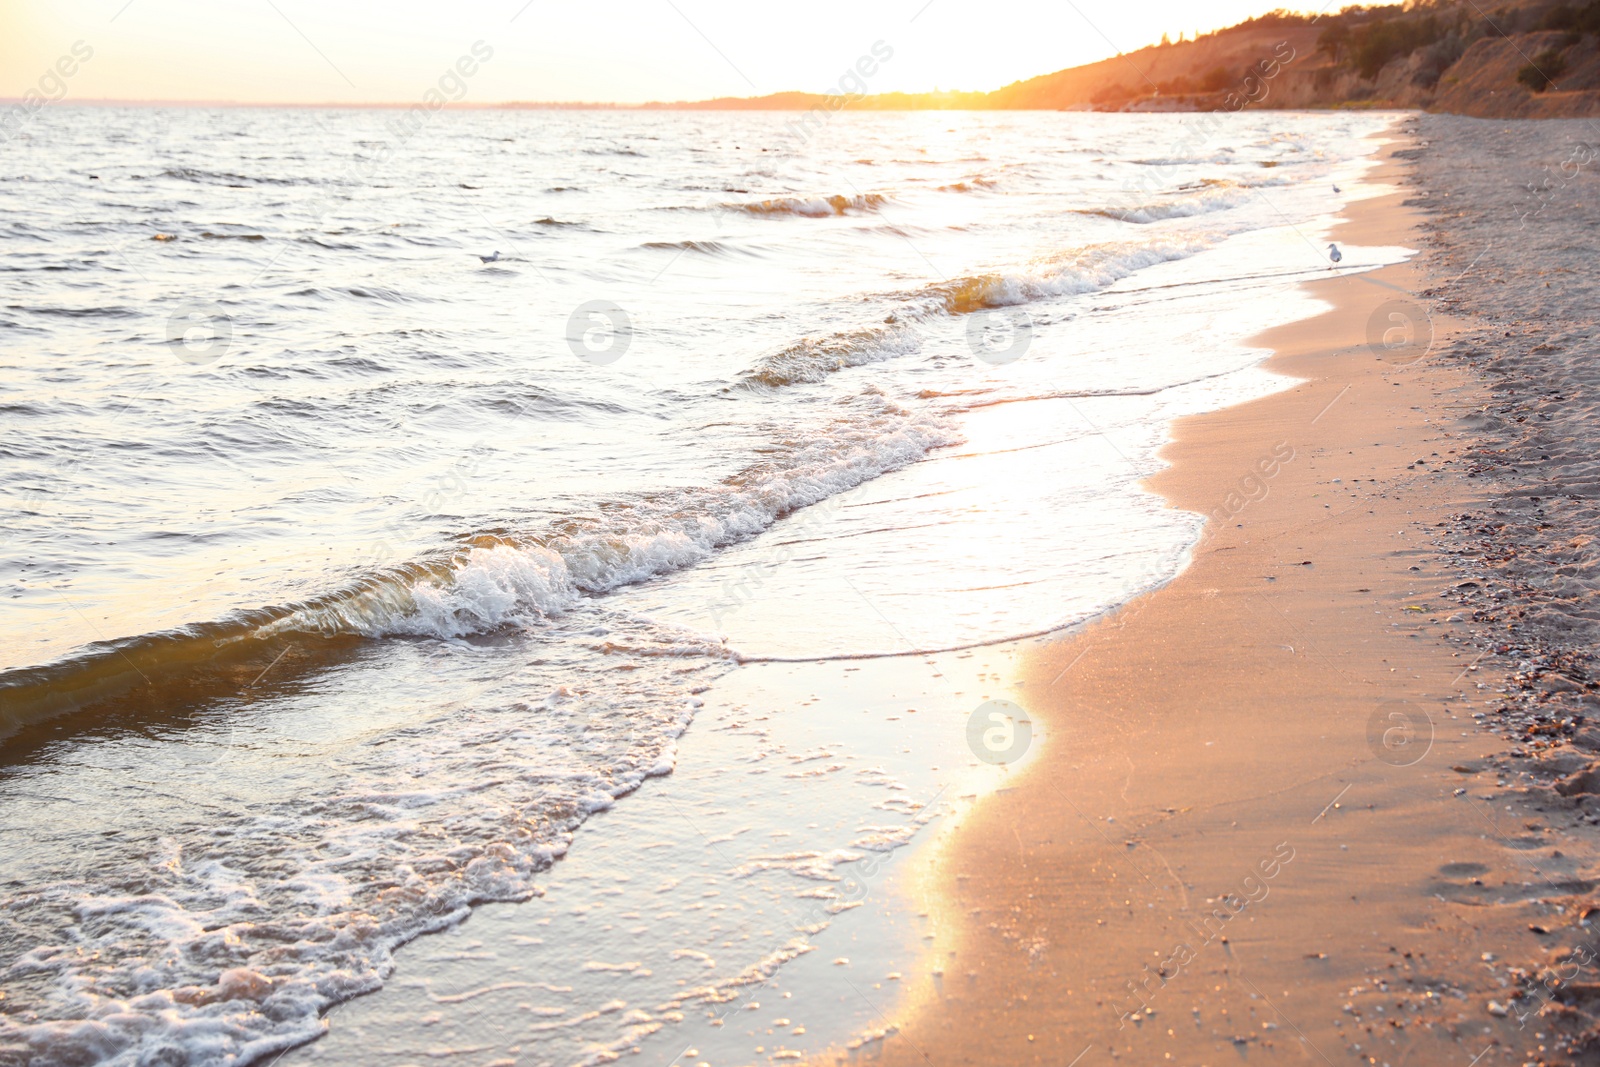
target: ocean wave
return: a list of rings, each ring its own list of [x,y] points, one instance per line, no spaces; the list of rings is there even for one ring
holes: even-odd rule
[[[642,243],[639,247],[643,249],[681,252],[685,251],[714,256],[745,255],[753,256],[757,253],[722,241],[712,240],[682,240],[678,241],[651,241]]]
[[[323,236],[314,235],[295,238],[296,242],[311,245],[331,251],[363,251],[363,247],[355,243],[332,241]]]
[[[1224,179],[1208,179],[1179,189],[1176,193],[1150,200],[1129,199],[1115,206],[1092,209],[1079,209],[1078,214],[1099,216],[1137,224],[1146,224],[1227,210],[1240,206],[1254,197],[1252,190],[1259,185],[1281,184],[1279,181],[1248,183]]]
[[[286,294],[293,297],[325,299],[336,298],[353,298],[361,300],[372,300],[387,303],[410,303],[425,298],[415,293],[405,293],[393,288],[377,286],[323,287],[314,286],[296,290]]]
[[[805,338],[762,358],[738,376],[739,384],[746,386],[776,387],[821,381],[837,371],[915,352],[920,345],[915,331],[906,325],[856,330]]]
[[[886,299],[900,303],[887,326],[870,327],[805,338],[764,357],[737,376],[740,386],[777,387],[821,381],[838,371],[916,352],[921,344],[915,326],[936,315],[958,316],[989,308],[1012,306],[1040,299],[1080,294],[1099,290],[1146,267],[1190,256],[1211,247],[1212,240],[1202,236],[1174,236],[1145,241],[1115,242],[1083,247],[1040,260],[1018,270],[965,276],[930,285],[919,292],[892,294]]]
[[[884,224],[861,226],[858,232],[865,233],[874,233],[909,239],[919,236],[937,233],[940,231],[930,227],[884,223]],[[948,227],[952,229],[961,229],[964,227]]]
[[[1136,165],[1169,167],[1174,166],[1214,165],[1237,162],[1236,149],[1224,147],[1209,155],[1197,156],[1155,157],[1134,159],[1129,161]]]
[[[247,176],[224,171],[213,171],[187,167],[175,167],[163,170],[160,176],[199,184],[221,185],[234,188],[240,188],[256,185],[295,186],[320,183],[315,179],[303,178],[288,178],[261,176]]]
[[[405,635],[453,638],[514,626],[535,625],[572,607],[577,601],[695,565],[726,545],[748,540],[790,513],[922,458],[932,449],[956,442],[953,433],[933,417],[913,414],[878,398],[867,398],[877,410],[838,421],[820,432],[775,442],[771,457],[713,486],[674,492],[617,504],[595,516],[567,519],[539,536],[479,535],[445,558],[408,568],[360,588],[299,606],[256,632],[259,637],[284,632],[353,633],[369,636]]]
[[[853,196],[837,195],[811,198],[789,197],[770,199],[753,203],[738,203],[725,206],[759,216],[786,215],[808,217],[842,216],[853,212],[875,213],[891,200],[887,195],[876,193],[866,193]]]
[[[1212,246],[1213,240],[1205,236],[1175,235],[1144,241],[1112,242],[1082,247],[1039,260],[1021,269],[968,276],[932,285],[915,297],[914,306],[959,316],[987,308],[1012,306],[1039,299],[1084,294],[1102,289],[1148,266],[1191,256]]]
[[[116,318],[139,318],[145,316],[146,312],[127,306],[81,307],[42,306],[40,305],[28,306],[13,304],[7,306],[9,310],[23,311],[29,314],[55,317],[95,319]]]
[[[37,1065],[181,1063],[199,1065],[257,1063],[320,1036],[327,1008],[382,987],[401,944],[460,923],[479,903],[523,901],[543,894],[535,879],[568,851],[574,833],[589,816],[675,767],[677,743],[701,701],[692,696],[729,664],[720,645],[631,616],[597,610],[565,636],[592,646],[587,665],[547,664],[539,657],[518,664],[516,703],[448,705],[376,745],[356,745],[326,769],[317,790],[215,811],[203,825],[173,824],[157,839],[106,843],[89,859],[29,873],[29,885],[12,887],[28,902],[26,919],[10,924],[6,957],[7,1013],[0,1017],[0,1059]],[[485,770],[488,753],[504,773]]]
[[[936,187],[936,191],[967,193],[990,190],[996,188],[999,183],[990,179],[978,177],[968,179]]]
[[[0,673],[0,737],[33,722],[113,698],[134,685],[181,684],[192,691],[196,671],[228,674],[273,638],[312,635],[328,638],[430,637],[448,639],[548,624],[586,599],[695,565],[726,546],[754,537],[788,514],[922,458],[931,450],[960,440],[938,417],[909,412],[877,396],[866,396],[851,416],[771,443],[767,457],[716,484],[614,502],[594,514],[567,518],[536,534],[473,534],[448,552],[375,573],[345,588],[295,603],[238,612],[228,618],[86,647],[81,654],[61,663]]]

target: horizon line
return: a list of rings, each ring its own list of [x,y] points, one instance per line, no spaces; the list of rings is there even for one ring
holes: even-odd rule
[[[687,109],[716,110],[802,110],[788,107],[761,108],[717,106],[727,104],[744,104],[783,97],[804,98],[820,100],[836,94],[798,90],[784,90],[753,97],[716,97],[700,100],[618,102],[577,100],[568,101],[509,100],[480,102],[448,101],[439,109],[474,110],[522,109],[618,110]],[[80,106],[180,107],[403,109],[428,106],[416,100],[350,101],[272,101],[140,98],[64,98],[47,102],[49,106],[75,105]],[[932,90],[920,92],[894,92],[863,95],[860,99],[875,97],[938,98],[983,97],[991,94],[990,90]],[[13,106],[28,103],[25,97],[0,96],[0,106]],[[858,101],[847,98],[846,107]]]

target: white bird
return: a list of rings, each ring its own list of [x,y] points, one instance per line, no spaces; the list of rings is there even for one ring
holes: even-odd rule
[[[1328,247],[1329,251],[1329,256],[1333,264],[1337,264],[1341,262],[1343,257],[1341,252],[1335,244],[1330,243]]]
[[[478,256],[483,263],[489,263],[496,262],[501,258],[501,254],[498,250],[489,256]]]

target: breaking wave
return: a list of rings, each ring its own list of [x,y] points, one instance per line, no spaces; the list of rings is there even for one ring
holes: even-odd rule
[[[853,196],[836,195],[828,197],[801,198],[793,197],[776,198],[753,203],[731,204],[726,206],[757,216],[789,216],[819,217],[840,216],[852,213],[875,213],[891,200],[885,194],[867,193]]]
[[[1203,236],[1173,236],[1138,242],[1118,242],[1088,246],[1038,261],[1020,270],[972,275],[936,283],[920,291],[898,294],[900,307],[890,324],[803,338],[760,359],[738,376],[744,386],[779,387],[820,381],[837,371],[914,353],[921,347],[916,325],[935,316],[960,316],[984,309],[1018,305],[1035,300],[1094,292],[1153,264],[1189,257],[1212,246],[1215,239]]]
[[[1079,214],[1099,216],[1139,224],[1146,224],[1228,210],[1242,205],[1260,195],[1256,190],[1260,187],[1285,184],[1283,179],[1243,182],[1226,179],[1206,179],[1192,185],[1183,187],[1174,195],[1142,201],[1137,193],[1109,207],[1093,209],[1080,209]]]
[[[931,450],[960,440],[937,416],[912,413],[880,397],[860,397],[855,414],[826,426],[772,442],[767,457],[715,485],[663,492],[605,505],[592,514],[567,517],[536,534],[484,533],[467,537],[453,550],[372,575],[354,585],[295,604],[240,612],[229,618],[117,641],[95,643],[67,662],[0,673],[1,733],[102,700],[128,687],[194,671],[199,665],[226,661],[274,636],[369,637],[404,636],[454,639],[506,629],[544,626],[587,598],[695,565],[722,547],[754,537],[786,515],[924,457]]]

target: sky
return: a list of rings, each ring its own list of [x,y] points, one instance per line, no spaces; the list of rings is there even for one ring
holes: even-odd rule
[[[15,98],[42,84],[47,96],[77,99],[237,101],[243,103],[366,103],[418,101],[444,77],[448,96],[468,102],[693,100],[725,95],[748,96],[786,90],[826,92],[863,56],[892,51],[869,80],[868,91],[984,90],[1155,43],[1161,36],[1215,29],[1283,4],[1283,0],[928,0],[812,0],[800,5],[753,0],[352,0],[0,0],[0,98]],[[446,74],[465,55],[470,76]]]

